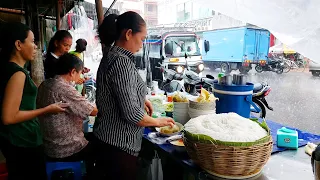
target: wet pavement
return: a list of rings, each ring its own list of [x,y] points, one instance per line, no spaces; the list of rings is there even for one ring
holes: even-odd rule
[[[273,121],[289,126],[313,133],[320,134],[320,77],[313,77],[310,72],[306,71],[302,72],[292,72],[286,73],[279,75],[275,73],[271,72],[264,72],[260,74],[253,71],[249,71],[248,77],[248,81],[255,83],[262,82],[266,82],[270,85],[272,89],[270,93],[266,98],[270,106],[273,107],[274,111],[267,110],[267,114],[266,118]],[[207,74],[211,74],[216,78],[219,71],[211,71],[210,69],[206,69],[203,73],[203,75]],[[234,73],[239,73],[237,72],[231,72]]]

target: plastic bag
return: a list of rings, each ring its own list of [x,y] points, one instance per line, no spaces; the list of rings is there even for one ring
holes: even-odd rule
[[[154,156],[151,161],[151,159],[152,155],[150,158],[144,157],[140,158],[139,161],[139,169],[137,179],[140,180],[163,180],[163,175],[161,159],[159,157],[156,151],[154,151]]]
[[[151,172],[152,180],[163,180],[163,176],[162,165],[161,160],[158,155],[156,151],[155,152],[155,156],[152,160],[151,167],[150,166]]]

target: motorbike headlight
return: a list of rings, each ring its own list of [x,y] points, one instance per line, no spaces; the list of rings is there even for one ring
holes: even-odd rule
[[[203,71],[204,69],[204,64],[199,64],[198,67],[199,71]]]
[[[178,66],[176,70],[177,70],[178,73],[182,73],[183,71],[183,67],[182,66]]]

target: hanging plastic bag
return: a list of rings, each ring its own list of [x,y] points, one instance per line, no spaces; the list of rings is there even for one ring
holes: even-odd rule
[[[140,157],[139,162],[139,168],[137,176],[137,179],[142,180],[163,180],[163,175],[161,159],[159,157],[156,151],[154,149],[154,152],[153,159],[152,156],[148,157]],[[148,152],[148,154],[151,153],[153,154],[152,152]]]
[[[151,168],[150,166],[151,172],[152,180],[163,180],[163,173],[161,160],[158,155],[157,151],[155,151],[155,155],[153,159],[152,158]]]

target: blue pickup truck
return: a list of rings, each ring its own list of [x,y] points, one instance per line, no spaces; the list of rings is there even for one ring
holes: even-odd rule
[[[216,30],[203,32],[202,55],[203,61],[205,65],[211,69],[221,68],[221,72],[230,72],[233,70],[240,70],[240,72],[247,72],[252,68],[252,64],[259,64],[264,65],[268,63],[268,56],[270,40],[270,34],[269,30],[246,27],[241,27],[237,28],[222,29]]]

